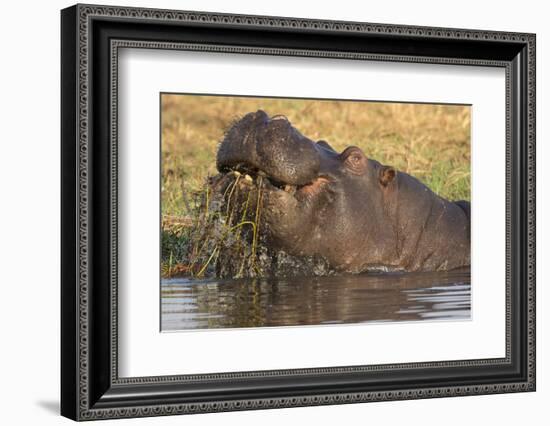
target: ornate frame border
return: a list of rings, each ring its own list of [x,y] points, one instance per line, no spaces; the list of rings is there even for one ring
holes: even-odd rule
[[[389,62],[432,63],[501,67],[505,69],[507,88],[506,98],[510,98],[510,65],[502,61],[471,60],[432,58],[420,58],[411,56],[380,55],[334,52],[316,52],[301,50],[258,48],[182,43],[170,43],[112,39],[111,44],[111,156],[112,171],[111,216],[112,229],[111,264],[112,269],[111,285],[114,290],[111,301],[112,348],[116,348],[118,339],[117,318],[117,252],[116,241],[118,216],[117,205],[118,190],[117,185],[117,154],[118,138],[116,121],[118,113],[118,54],[120,48],[174,50],[184,50],[191,51],[294,56],[321,57],[335,59],[352,59]],[[390,364],[347,367],[339,367],[241,372],[237,373],[224,373],[193,375],[181,375],[129,378],[119,378],[117,372],[118,354],[116,349],[112,351],[112,364],[111,379],[113,383],[142,383],[166,383],[177,381],[210,380],[229,378],[261,377],[282,375],[325,374],[356,371],[375,371],[421,367],[473,366],[510,363],[511,326],[510,281],[508,273],[506,287],[506,354],[505,358],[434,362]],[[507,150],[506,154],[507,162],[510,162],[511,154],[509,148],[511,136],[507,128],[506,140]],[[506,227],[510,226],[509,208],[506,213]],[[510,182],[506,181],[506,192],[511,193]],[[507,119],[510,115],[510,110],[507,105]],[[510,254],[510,246],[505,249]],[[510,196],[506,200],[510,203]]]
[[[533,34],[422,27],[255,16],[81,5],[77,5],[75,10],[77,19],[77,69],[76,84],[78,92],[77,131],[77,233],[76,237],[77,261],[76,293],[77,351],[76,375],[78,396],[73,418],[84,420],[118,417],[129,417],[268,408],[453,396],[535,390],[535,38]],[[396,34],[427,38],[470,40],[501,41],[526,44],[527,50],[527,153],[527,225],[529,241],[527,247],[527,381],[475,386],[456,386],[369,392],[337,393],[308,396],[226,400],[198,403],[180,403],[131,407],[118,407],[94,408],[90,396],[89,382],[90,374],[89,358],[90,350],[89,248],[90,182],[89,143],[90,82],[89,78],[91,21],[96,18],[116,18],[148,22],[169,21],[187,23],[203,23],[272,28],[289,28],[320,31],[391,35]],[[111,93],[111,244],[111,359],[110,380],[113,385],[166,383],[234,378],[336,373],[351,371],[375,371],[395,369],[501,364],[510,362],[511,316],[510,254],[511,160],[511,133],[510,123],[511,105],[511,67],[510,62],[453,58],[426,57],[287,49],[246,47],[111,39],[110,89]],[[438,63],[505,67],[506,71],[507,148],[506,181],[507,204],[506,319],[506,359],[493,359],[355,367],[340,367],[299,370],[283,370],[191,376],[169,376],[120,379],[117,372],[117,217],[117,132],[116,128],[118,49],[125,47],[250,53],[272,55],[291,55],[351,59]]]

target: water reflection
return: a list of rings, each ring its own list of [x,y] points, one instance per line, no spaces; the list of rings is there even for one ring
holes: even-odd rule
[[[344,275],[335,277],[277,278],[230,280],[212,280],[194,281],[182,278],[161,280],[162,307],[161,326],[163,331],[194,329],[331,324],[392,321],[455,320],[469,319],[471,302],[470,269],[456,271],[421,273]]]

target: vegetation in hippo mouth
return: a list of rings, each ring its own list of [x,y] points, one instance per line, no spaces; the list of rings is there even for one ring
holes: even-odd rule
[[[264,199],[268,191],[284,191],[292,195],[308,187],[286,184],[271,178],[261,171],[241,167],[210,177],[207,182],[205,188],[198,196],[199,200],[191,232],[187,239],[187,249],[183,255],[183,263],[188,266],[181,272],[194,278],[206,278],[211,277],[228,278],[311,275],[324,276],[337,273],[322,256],[293,256],[282,250],[275,250],[266,242],[267,234]]]

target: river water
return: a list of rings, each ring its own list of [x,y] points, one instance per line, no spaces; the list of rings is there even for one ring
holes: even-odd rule
[[[273,278],[230,280],[191,280],[183,278],[165,279],[161,280],[161,331],[176,331],[194,329],[205,329],[332,324],[432,320],[470,320],[471,303],[470,269],[462,269],[448,272],[410,273],[389,273],[297,278]]]

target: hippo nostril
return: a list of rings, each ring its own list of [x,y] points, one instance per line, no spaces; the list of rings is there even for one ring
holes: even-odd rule
[[[260,109],[253,113],[254,120],[257,121],[263,121],[265,122],[269,120],[269,118],[268,114],[264,111]]]

